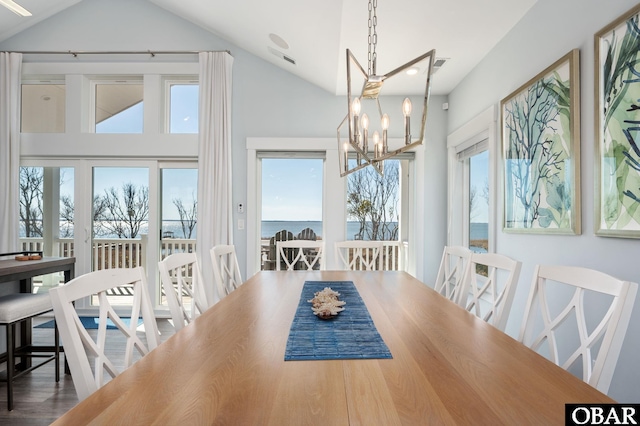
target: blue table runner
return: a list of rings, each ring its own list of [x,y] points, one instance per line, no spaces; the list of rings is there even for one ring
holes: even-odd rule
[[[390,351],[379,334],[353,282],[349,281],[305,281],[298,307],[295,314],[287,342],[285,354],[285,361],[296,360],[359,359],[392,358]],[[317,318],[314,314],[308,301],[314,297],[314,293],[323,290],[327,286],[340,293],[340,299],[346,302],[345,309],[334,318],[326,320]]]

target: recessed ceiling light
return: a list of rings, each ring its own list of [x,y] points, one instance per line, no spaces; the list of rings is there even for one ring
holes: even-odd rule
[[[276,34],[270,32],[269,37],[274,44],[283,49],[288,49],[289,47],[288,43],[281,37]]]
[[[416,75],[418,73],[419,69],[418,67],[412,67],[408,69],[407,68],[406,73],[408,75]]]
[[[48,101],[52,98],[51,97],[47,95],[43,95],[42,97],[41,95],[41,99],[44,101]]]

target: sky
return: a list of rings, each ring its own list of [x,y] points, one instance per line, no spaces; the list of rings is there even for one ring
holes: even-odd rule
[[[322,221],[322,185],[323,159],[281,159],[263,158],[262,163],[262,220],[295,221]]]

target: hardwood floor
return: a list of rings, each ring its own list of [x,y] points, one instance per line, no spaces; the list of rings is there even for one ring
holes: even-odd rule
[[[46,365],[32,371],[14,382],[14,408],[11,412],[7,410],[7,398],[6,383],[0,381],[0,425],[48,425],[78,403],[78,400],[71,376],[65,375],[61,363],[61,382],[55,383],[55,374],[54,363],[50,362]],[[33,328],[33,340],[35,344],[53,344],[53,330],[45,328]],[[157,319],[162,341],[168,339],[174,332],[172,324],[166,319]],[[113,338],[114,347],[118,347],[117,338]],[[116,336],[121,334],[117,331],[108,331]],[[33,321],[36,325],[48,319]]]

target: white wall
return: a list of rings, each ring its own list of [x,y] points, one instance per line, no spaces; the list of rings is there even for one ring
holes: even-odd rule
[[[602,1],[598,0],[539,0],[517,25],[464,80],[449,96],[448,134],[490,106],[497,104],[514,90],[575,47],[580,49],[581,77],[581,154],[582,236],[525,235],[497,233],[496,250],[523,262],[521,277],[507,329],[510,335],[517,337],[534,267],[536,263],[579,265],[601,270],[622,279],[639,282],[640,241],[631,239],[605,238],[594,235],[594,45],[594,34],[638,3],[633,0]],[[636,300],[636,304],[609,393],[611,397],[621,402],[640,402],[640,366],[637,355],[640,351],[640,300]],[[498,229],[502,229],[502,194],[498,195]]]
[[[233,166],[233,205],[242,202],[249,209],[255,208],[247,198],[246,137],[313,137],[334,138],[338,125],[346,113],[346,99],[334,95],[291,74],[144,0],[85,0],[1,43],[0,50],[78,51],[187,50],[230,50],[234,58],[233,73],[233,114],[232,118]],[[430,103],[425,149],[426,171],[417,185],[417,190],[425,191],[426,206],[420,206],[426,216],[425,227],[427,238],[422,248],[428,260],[420,263],[419,267],[424,269],[426,279],[434,280],[441,251],[445,243],[446,187],[446,114],[440,107],[447,97],[433,96]],[[246,230],[235,229],[234,238],[242,271],[246,262]],[[30,56],[25,61],[72,61],[85,60],[65,57]],[[234,224],[240,219],[247,219],[247,213],[239,214],[234,208]],[[92,60],[107,60],[95,56]],[[178,57],[182,62],[189,57]],[[157,60],[167,61],[165,56]],[[155,59],[143,58],[149,62]],[[123,61],[131,59],[124,56]]]

